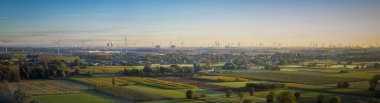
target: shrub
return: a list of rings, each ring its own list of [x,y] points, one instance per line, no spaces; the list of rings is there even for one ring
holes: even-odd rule
[[[282,103],[296,103],[296,99],[295,94],[293,91],[285,91],[287,92],[282,92],[280,96],[277,98],[279,98],[278,101],[280,101]]]
[[[255,91],[253,87],[251,87],[251,89],[250,87],[248,91],[250,95],[250,96],[254,96],[253,95]]]
[[[380,103],[380,101],[374,98],[372,98],[369,103]]]
[[[252,101],[250,100],[243,100],[243,102],[241,103],[252,103]]]
[[[266,99],[267,103],[273,103],[274,99],[274,92],[270,92],[266,97]]]
[[[375,97],[380,97],[380,92],[379,91],[375,91],[374,96]]]
[[[341,98],[339,96],[335,96],[331,98],[330,103],[341,103]]]
[[[225,93],[225,96],[229,98],[235,93],[231,90],[227,90]]]
[[[346,70],[342,70],[338,73],[348,73],[350,72]]]
[[[317,98],[317,103],[322,103],[324,98],[324,95],[323,94],[319,94]]]
[[[247,83],[246,86],[248,88],[253,88],[261,90],[276,89],[281,88],[285,88],[286,86],[285,84],[277,83]]]
[[[201,94],[201,97],[207,97],[207,94]]]
[[[191,90],[188,90],[186,93],[186,98],[188,99],[192,99],[194,94],[195,93]]]
[[[349,82],[345,81],[347,82],[340,82],[337,84],[337,88],[348,88],[350,86]]]
[[[295,92],[294,95],[298,101],[299,97],[300,99],[301,94],[299,92]]]
[[[241,101],[243,99],[244,95],[242,92],[240,92],[236,95],[240,98]]]

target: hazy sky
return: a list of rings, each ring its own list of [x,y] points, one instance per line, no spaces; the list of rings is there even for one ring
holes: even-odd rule
[[[214,41],[218,41],[224,44],[235,42],[243,42],[243,45],[251,45],[260,43],[301,43],[306,44],[312,42],[347,42],[374,41],[378,42],[380,38],[380,0],[0,0],[0,40],[10,40],[12,45],[37,46],[53,46],[55,41],[61,39],[64,46],[70,46],[81,45],[81,41],[86,41],[86,45],[91,46],[105,46],[107,41],[112,41],[117,45],[122,46],[123,42],[123,35],[128,35],[130,45],[145,46],[151,46],[152,44],[167,44],[171,41],[177,44],[181,42],[188,46],[193,45],[207,45]]]

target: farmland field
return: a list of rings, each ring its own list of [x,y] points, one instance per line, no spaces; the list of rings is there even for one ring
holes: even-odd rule
[[[186,84],[172,82],[160,80],[158,79],[149,78],[141,77],[117,77],[115,81],[116,81],[116,86],[124,86],[129,85],[140,84],[145,85],[152,86],[160,88],[169,89],[191,89],[196,88],[198,87]],[[72,79],[89,85],[98,85],[108,87],[112,86],[112,78],[74,78]]]
[[[80,70],[80,73],[85,74],[89,72],[92,72],[96,74],[103,73],[116,73],[122,71],[126,68],[131,69],[141,69],[144,67],[142,66],[87,66],[86,68],[82,68],[78,69]]]
[[[87,87],[85,86],[74,83],[68,81],[60,80],[30,80],[32,81],[27,81],[16,83],[12,83],[18,88],[19,88],[24,91],[28,94],[34,95],[51,94],[58,94],[69,93],[73,93],[80,92],[80,90],[87,89]]]
[[[330,73],[312,72],[307,72],[293,71],[289,72],[285,71],[274,71],[272,72],[256,72],[236,73],[214,73],[211,75],[217,75],[234,76],[243,77],[248,79],[264,81],[269,81],[288,82],[293,83],[308,84],[315,85],[328,84],[341,82],[346,81],[362,81],[365,79],[347,78],[339,77],[325,76]]]
[[[200,77],[196,76],[194,78],[198,79],[211,81],[218,82],[241,82],[248,81],[248,79],[246,79],[238,77],[234,77],[220,76],[198,76]]]
[[[115,103],[128,102],[126,101],[121,101],[120,99],[111,97],[106,95],[90,91],[83,91],[81,92],[65,94],[59,94],[45,95],[33,96],[32,98],[36,100],[41,103]]]
[[[181,83],[186,84],[197,86],[197,87],[205,89],[218,90],[225,89],[229,87],[216,85],[210,84],[206,83],[208,82],[191,79],[189,79],[174,77],[170,77],[172,78],[160,78],[158,79],[168,81]]]

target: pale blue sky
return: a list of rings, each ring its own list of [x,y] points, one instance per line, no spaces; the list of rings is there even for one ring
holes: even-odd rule
[[[319,41],[324,42],[344,42],[375,41],[380,38],[380,0],[0,0],[0,38],[3,40],[11,40],[13,45],[44,46],[52,46],[54,41],[61,39],[66,46],[80,45],[81,41],[86,40],[90,46],[105,46],[107,41],[114,41],[117,45],[122,45],[123,35],[129,35],[130,45],[136,42],[138,46],[150,46],[152,42],[165,44],[171,41],[178,44],[182,41],[189,45],[205,45],[214,41],[227,42],[264,43],[282,42],[287,43],[291,42],[304,43],[315,42]]]

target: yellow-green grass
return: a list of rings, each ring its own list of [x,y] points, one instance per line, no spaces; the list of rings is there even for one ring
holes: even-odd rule
[[[109,78],[104,77],[106,78],[72,78],[71,80],[77,81],[88,85],[92,85],[106,87],[111,87],[113,85],[112,82],[112,78],[108,77]],[[126,80],[118,78],[115,78],[115,86],[121,86],[132,85],[136,84],[136,83]]]
[[[194,78],[205,80],[220,82],[245,82],[249,80],[247,79],[246,79],[238,77],[234,77],[220,76],[195,76]]]
[[[207,83],[210,84],[222,86],[231,87],[232,88],[236,88],[245,87],[245,85],[249,82],[223,82],[219,83]]]
[[[124,86],[138,84],[153,86],[155,87],[167,89],[193,89],[198,87],[186,84],[172,82],[156,79],[152,78],[140,77],[116,77],[115,80],[115,86]],[[84,83],[90,85],[94,85],[106,87],[111,87],[112,85],[112,78],[110,77],[104,77],[102,78],[72,78],[72,80]]]
[[[128,69],[141,69],[144,67],[142,66],[88,66],[85,68],[80,68],[79,71],[80,69],[80,73],[85,74],[89,72],[91,72],[96,74],[101,73],[116,73],[122,71],[127,68]]]
[[[82,91],[84,92],[65,94],[61,94],[45,95],[33,96],[32,98],[40,103],[122,103],[123,101],[119,99],[115,98],[102,94],[90,91]],[[126,102],[125,100],[124,102]]]
[[[210,73],[213,75],[227,76],[240,77],[248,79],[266,81],[274,81],[279,82],[294,83],[307,84],[316,85],[329,84],[347,81],[358,81],[363,80],[365,79],[355,78],[336,77],[330,76],[325,76],[332,73],[313,72],[301,71],[266,71],[264,72],[250,72],[230,73]]]
[[[133,86],[125,86],[125,88],[137,91],[141,91],[152,94],[157,95],[158,95],[165,98],[179,99],[183,98],[182,99],[186,97],[185,95],[186,94],[175,90],[171,90],[159,88],[149,86],[141,85],[135,85]]]
[[[356,78],[369,80],[375,75],[380,74],[380,70],[364,70],[362,71],[349,71],[349,73],[341,73],[328,75],[328,76],[335,77],[350,78]]]
[[[359,92],[364,94],[369,92],[367,91],[363,88],[355,87],[361,85],[359,84],[355,84],[357,83],[352,84],[355,86],[348,88],[336,88],[336,84],[329,84],[317,86],[315,85],[308,85],[293,83],[286,83],[287,87],[297,89],[311,90],[325,92],[330,92],[347,93],[351,93],[355,92],[359,93]]]
[[[194,89],[198,87],[190,85],[187,84],[171,82],[157,79],[152,78],[138,77],[122,77],[119,79],[123,79],[125,80],[134,82],[138,84],[148,85],[151,86],[167,89]]]
[[[361,90],[365,91],[369,89],[370,86],[369,81],[362,81],[358,82],[349,82],[350,86],[347,88]],[[327,84],[322,86],[332,87],[336,87],[338,85],[336,84]]]

